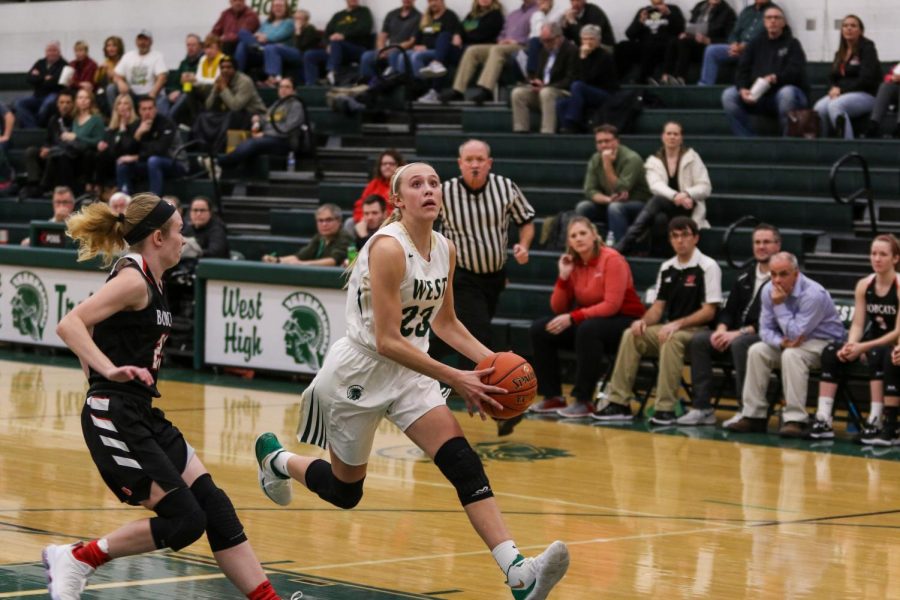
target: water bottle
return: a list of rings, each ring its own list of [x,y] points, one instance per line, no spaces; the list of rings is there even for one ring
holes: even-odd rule
[[[347,259],[348,265],[352,265],[356,259],[358,255],[358,250],[354,243],[354,245],[349,246],[347,254]]]
[[[609,230],[607,236],[605,240],[605,245],[608,247],[614,247],[616,239],[612,230]]]
[[[296,163],[294,151],[290,151],[287,157],[287,171],[292,172],[296,171]]]

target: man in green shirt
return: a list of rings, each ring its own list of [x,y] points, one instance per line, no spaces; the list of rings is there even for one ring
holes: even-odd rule
[[[590,159],[586,172],[583,187],[586,199],[578,203],[575,209],[576,213],[593,221],[607,221],[608,230],[607,243],[623,238],[629,226],[641,211],[645,202],[651,195],[646,179],[644,164],[639,154],[619,143],[617,127],[607,124],[603,124],[595,128],[594,132],[597,151]]]
[[[341,209],[335,204],[328,203],[320,206],[315,213],[317,233],[308,244],[299,250],[296,254],[283,256],[267,255],[262,257],[263,262],[301,265],[310,266],[341,266],[347,257],[348,248],[353,242],[351,235],[344,230],[342,226]]]

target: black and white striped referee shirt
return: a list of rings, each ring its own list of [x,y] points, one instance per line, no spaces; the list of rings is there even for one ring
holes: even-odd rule
[[[471,190],[459,176],[442,183],[443,201],[441,232],[457,246],[457,266],[479,274],[493,273],[502,270],[507,257],[508,231],[510,220],[520,227],[535,219],[535,212],[518,186],[506,177],[490,173],[485,186],[477,191]]]

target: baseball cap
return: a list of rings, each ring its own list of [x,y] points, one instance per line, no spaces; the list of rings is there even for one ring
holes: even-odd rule
[[[138,33],[136,37],[144,37],[152,40],[153,36],[150,30],[146,29],[141,29]]]

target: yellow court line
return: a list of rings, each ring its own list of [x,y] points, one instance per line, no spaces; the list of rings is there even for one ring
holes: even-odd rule
[[[111,589],[135,587],[147,585],[154,585],[225,578],[224,574],[214,574],[177,577],[118,582],[88,585],[85,590],[96,590]],[[47,595],[47,589],[43,588],[39,590],[34,590],[11,592],[0,593],[0,598],[13,598],[25,596]]]

